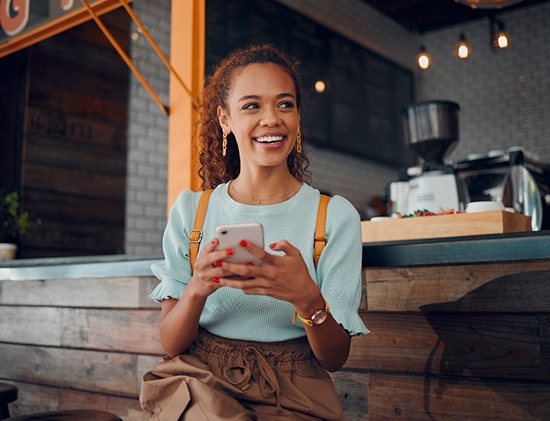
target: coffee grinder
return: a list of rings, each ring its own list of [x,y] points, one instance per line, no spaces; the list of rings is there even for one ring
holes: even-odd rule
[[[444,163],[444,158],[454,149],[459,139],[459,126],[458,119],[459,105],[449,101],[428,101],[415,103],[407,107],[403,115],[405,140],[412,151],[422,159],[419,165],[407,168],[405,179],[390,184],[390,191],[403,190],[407,191],[406,197],[401,199],[402,203],[392,203],[392,196],[389,201],[394,211],[399,207],[402,213],[409,214],[419,210],[427,210],[435,213],[445,210],[463,211],[468,202],[467,191],[461,179],[456,177],[453,167]],[[404,182],[407,188],[403,189]]]

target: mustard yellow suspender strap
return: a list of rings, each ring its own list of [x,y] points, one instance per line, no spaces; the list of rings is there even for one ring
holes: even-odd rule
[[[189,236],[189,240],[190,244],[189,249],[191,270],[193,270],[195,261],[197,257],[200,244],[202,237],[202,229],[210,196],[213,190],[209,189],[204,191],[200,198],[195,218],[194,227]],[[316,266],[323,250],[326,244],[326,221],[328,204],[330,197],[326,195],[321,195],[318,210],[315,236],[314,239],[314,261]]]
[[[204,191],[199,200],[198,206],[194,223],[194,227],[189,236],[189,243],[190,241],[189,250],[191,271],[193,271],[195,261],[197,257],[200,244],[202,237],[202,229],[204,222],[209,199],[211,194],[213,190],[209,189]]]
[[[315,236],[314,241],[314,257],[315,267],[317,267],[317,263],[326,244],[326,229],[327,209],[330,198],[328,195],[321,195],[318,211]]]

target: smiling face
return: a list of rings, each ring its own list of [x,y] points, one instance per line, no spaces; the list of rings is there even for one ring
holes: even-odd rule
[[[300,115],[296,100],[296,88],[290,75],[278,65],[271,63],[264,64],[251,64],[241,69],[234,75],[232,86],[227,103],[228,109],[218,108],[218,115],[221,126],[226,131],[234,134],[238,145],[241,162],[241,171],[251,170],[255,167],[276,167],[283,166],[287,169],[287,158],[295,145],[300,119]]]

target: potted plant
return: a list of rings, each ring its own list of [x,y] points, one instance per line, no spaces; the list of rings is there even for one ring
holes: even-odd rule
[[[17,250],[17,244],[20,236],[25,235],[29,229],[37,225],[40,222],[31,218],[28,212],[21,211],[20,207],[19,196],[17,192],[8,192],[0,191],[0,260],[10,260],[14,258]]]

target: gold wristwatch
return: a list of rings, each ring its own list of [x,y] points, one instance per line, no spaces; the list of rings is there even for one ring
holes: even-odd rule
[[[330,313],[330,309],[327,301],[324,299],[325,305],[324,309],[316,310],[313,314],[309,319],[303,318],[295,312],[295,317],[297,316],[301,321],[304,325],[313,326],[322,325],[320,324],[324,323]]]

